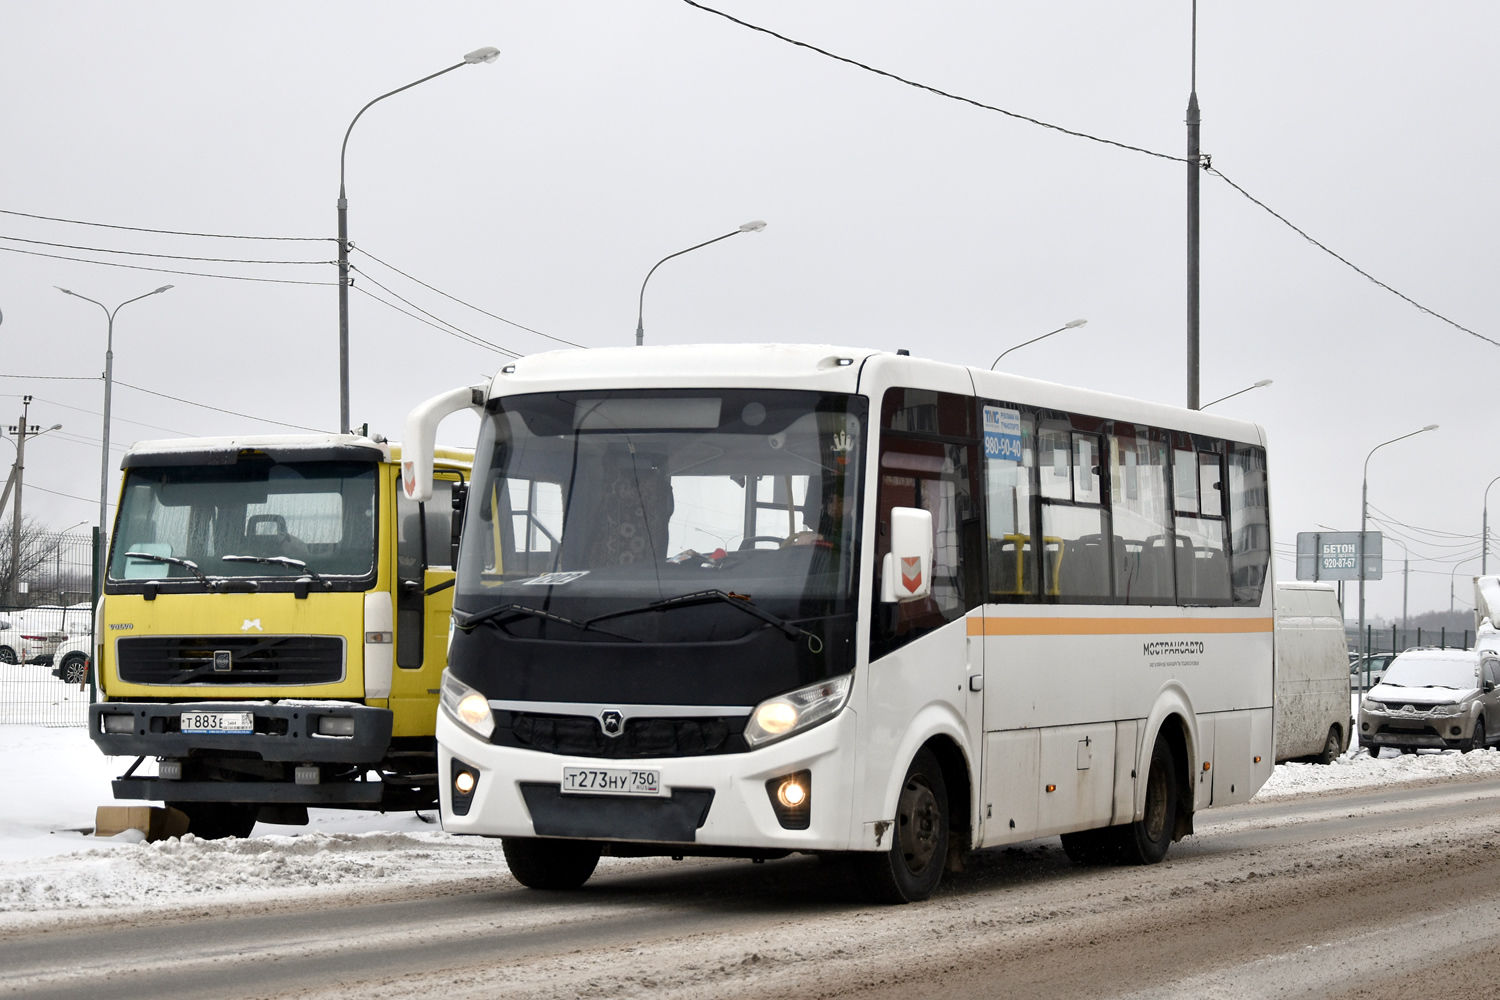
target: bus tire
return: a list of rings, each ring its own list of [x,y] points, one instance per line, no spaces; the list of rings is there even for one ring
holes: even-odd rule
[[[1337,724],[1330,726],[1323,750],[1315,759],[1316,764],[1331,765],[1341,752],[1341,738]]]
[[[201,839],[215,840],[233,837],[244,839],[249,837],[258,819],[259,806],[252,803],[178,802],[165,802],[166,807],[177,809],[188,817],[188,832]]]
[[[1144,813],[1141,820],[1113,828],[1118,831],[1117,840],[1121,862],[1129,864],[1156,864],[1165,858],[1173,837],[1179,807],[1177,765],[1170,748],[1163,737],[1158,736],[1152,751],[1148,772]]]
[[[507,863],[516,880],[528,888],[542,890],[570,890],[580,888],[592,875],[602,854],[602,844],[596,841],[555,839],[503,837],[502,848]]]
[[[857,854],[858,875],[876,901],[899,904],[922,901],[929,897],[940,881],[947,858],[949,837],[949,817],[946,787],[938,760],[925,746],[914,757],[903,779],[889,851]]]

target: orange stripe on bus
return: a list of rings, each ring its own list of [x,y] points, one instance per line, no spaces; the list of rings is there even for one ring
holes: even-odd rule
[[[1274,626],[1272,617],[1242,618],[1180,618],[988,617],[972,616],[967,619],[967,635],[1120,635],[1206,633],[1271,633]]]

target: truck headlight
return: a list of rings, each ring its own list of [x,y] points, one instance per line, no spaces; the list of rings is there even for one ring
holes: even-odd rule
[[[482,694],[459,681],[449,672],[445,671],[440,698],[441,704],[457,722],[487,740],[494,728],[495,721],[487,700]]]
[[[764,701],[753,710],[744,733],[746,741],[752,748],[761,746],[816,725],[836,715],[845,706],[852,683],[852,675],[847,674],[816,683]]]

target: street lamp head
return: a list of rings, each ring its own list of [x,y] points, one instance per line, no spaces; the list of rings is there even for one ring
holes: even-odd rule
[[[70,290],[59,286],[53,286],[65,294],[72,295],[77,294]]]
[[[760,220],[755,220],[742,224],[739,228],[739,232],[759,232],[766,228],[767,222]]]
[[[53,431],[61,429],[63,425],[59,423],[53,425],[46,430]]]
[[[151,294],[159,294],[171,289],[176,286],[168,284],[155,289]]]
[[[466,64],[494,63],[500,54],[500,49],[490,46],[486,46],[468,53],[463,57]]]
[[[1088,320],[1083,318],[1080,318],[1069,321],[1064,325],[1064,329],[1072,329],[1081,327],[1087,324]]]
[[[1252,388],[1266,387],[1273,384],[1273,380],[1269,379],[1263,379],[1253,384]]]
[[[1423,432],[1432,431],[1439,429],[1439,425],[1435,424],[1431,424],[1426,426],[1421,429]]]

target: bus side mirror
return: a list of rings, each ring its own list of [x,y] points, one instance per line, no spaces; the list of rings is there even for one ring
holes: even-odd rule
[[[930,595],[933,548],[933,524],[931,512],[924,509],[896,507],[890,511],[890,551],[883,559],[881,601],[888,603],[903,602],[924,598]]]
[[[482,418],[485,411],[486,389],[482,384],[452,390],[426,400],[410,412],[406,418],[401,446],[401,471],[403,491],[408,500],[423,504],[431,499],[434,455],[437,427],[447,415],[469,408]]]
[[[465,511],[469,488],[468,484],[456,483],[451,486],[452,496],[452,509],[450,538],[451,554],[449,565],[457,571],[462,525]]]

